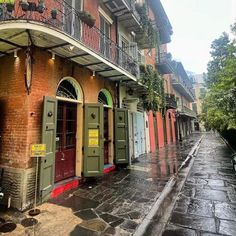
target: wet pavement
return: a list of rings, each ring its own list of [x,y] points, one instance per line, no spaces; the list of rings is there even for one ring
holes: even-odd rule
[[[201,136],[201,134],[192,134],[189,138],[176,145],[173,144],[161,149],[157,154],[150,154],[141,156],[130,168],[122,168],[98,178],[88,178],[77,190],[70,191],[47,203],[41,205],[42,214],[34,218],[38,221],[34,225],[30,219],[26,221],[30,226],[25,227],[25,219],[30,217],[26,213],[17,213],[13,211],[2,214],[0,216],[9,222],[14,221],[17,225],[17,229],[8,234],[0,233],[0,235],[45,235],[49,236],[54,235],[68,235],[75,236],[80,235],[84,236],[113,235],[125,236],[132,235],[145,217],[161,194],[169,179],[175,174],[179,167],[186,158],[189,152],[196,142]]]
[[[71,235],[132,235],[144,218],[149,212],[155,202],[159,197],[170,177],[174,175],[179,167],[186,158],[189,152],[196,142],[200,138],[201,134],[194,134],[179,145],[170,145],[166,148],[161,149],[156,155],[144,155],[137,160],[130,168],[120,169],[104,176],[100,178],[93,179],[89,179],[75,191],[69,195],[65,196],[61,196],[51,202],[62,206],[71,208],[75,215],[81,218],[83,222],[75,227]]]
[[[163,234],[163,236],[217,236],[221,235],[234,236],[236,235],[236,177],[232,167],[231,158],[232,152],[226,145],[218,135],[208,133],[204,137],[200,146],[199,151],[195,159],[192,167],[188,175],[187,180],[177,198],[176,204]],[[155,226],[153,229],[148,236],[155,235]]]

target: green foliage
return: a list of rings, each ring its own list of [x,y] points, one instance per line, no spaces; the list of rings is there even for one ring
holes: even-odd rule
[[[236,54],[236,46],[234,41],[230,41],[227,34],[223,33],[223,34],[220,38],[213,41],[212,45],[212,49],[211,53],[212,59],[208,64],[208,73],[205,80],[208,90],[203,102],[203,107],[202,120],[205,121],[206,125],[217,130],[236,129]],[[235,26],[231,29],[236,30]]]
[[[145,4],[142,5],[136,4],[136,9],[140,16],[140,20],[142,28],[139,33],[137,31],[136,40],[140,48],[144,49],[147,48],[151,49],[152,48],[157,48],[159,45],[159,34],[158,29],[155,29],[151,20],[151,19],[148,18],[148,13],[147,8]]]
[[[151,110],[156,111],[160,109],[165,107],[165,103],[164,84],[163,79],[160,77],[157,71],[153,69],[153,66],[149,65],[145,66],[143,64],[140,68],[141,75],[140,82],[147,87],[148,94],[144,97],[144,103],[143,101],[144,106],[147,110]]]

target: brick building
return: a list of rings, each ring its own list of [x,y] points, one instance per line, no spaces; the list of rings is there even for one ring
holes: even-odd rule
[[[30,156],[30,145],[40,143],[46,144],[46,156],[40,159],[38,195],[40,202],[71,187],[77,186],[79,179],[83,177],[98,176],[114,168],[115,164],[130,164],[133,159],[145,153],[152,152],[176,140],[175,127],[175,108],[171,104],[167,104],[165,108],[153,110],[147,109],[144,105],[144,99],[148,92],[148,87],[140,82],[140,64],[150,65],[165,77],[164,87],[169,99],[170,89],[170,75],[173,70],[169,64],[166,45],[170,40],[172,28],[160,1],[151,0],[147,1],[120,0],[116,1],[72,0],[46,0],[41,5],[34,0],[22,3],[18,0],[13,3],[0,4],[0,109],[1,116],[0,131],[0,166],[4,171],[4,184],[7,195],[12,194],[12,206],[22,210],[31,205],[34,194],[35,178],[35,159]],[[151,24],[154,30],[158,32],[159,45],[150,45],[150,41],[142,30],[142,18],[137,8],[145,8],[145,16]]]

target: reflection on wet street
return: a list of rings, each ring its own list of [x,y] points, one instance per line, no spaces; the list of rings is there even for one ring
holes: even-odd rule
[[[225,235],[236,236],[236,178],[232,167],[231,158],[232,152],[218,135],[212,134],[207,134],[203,139],[198,153],[196,157],[187,179],[178,197],[169,221],[162,236],[171,236],[175,235],[182,236],[194,236],[199,235],[203,236],[216,235]],[[152,231],[148,234],[149,236],[156,235],[156,226],[158,225],[157,221],[152,223]]]
[[[155,154],[142,155],[130,168],[121,168],[111,173],[99,178],[89,179],[70,195],[64,195],[52,201],[54,203],[62,206],[71,208],[74,214],[83,220],[82,224],[77,225],[71,235],[96,235],[95,232],[105,235],[109,233],[111,235],[115,234],[120,235],[132,235],[142,220],[148,213],[156,200],[157,200],[169,179],[172,175],[176,173],[177,169],[186,158],[189,152],[201,135],[195,134],[190,137],[181,143],[169,145],[168,148],[163,148]]]

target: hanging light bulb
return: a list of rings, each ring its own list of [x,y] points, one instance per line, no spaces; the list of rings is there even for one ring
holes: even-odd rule
[[[95,75],[95,71],[94,70],[92,76],[94,79]]]
[[[52,58],[50,59],[55,60],[55,54],[56,53],[52,52]]]
[[[14,58],[17,58],[18,57],[17,53],[17,49],[15,49],[14,52]]]
[[[71,45],[69,47],[70,51],[74,51],[73,50],[75,46]]]

